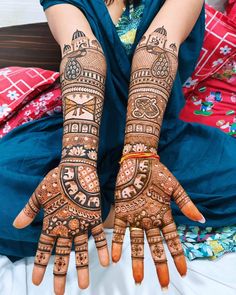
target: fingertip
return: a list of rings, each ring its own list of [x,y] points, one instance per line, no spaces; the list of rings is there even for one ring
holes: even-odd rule
[[[64,276],[57,276],[55,277],[54,278],[54,291],[56,295],[63,295],[65,292],[65,281],[66,277]]]
[[[17,215],[17,216],[13,222],[13,226],[18,229],[21,229],[29,225],[33,220],[34,219],[30,217],[25,214],[23,210]]]
[[[206,220],[203,215],[202,215],[201,219],[197,221],[200,223],[204,224],[206,221]]]
[[[84,289],[88,288],[90,283],[89,280],[89,272],[88,268],[84,268],[86,269],[79,269],[78,272],[78,285],[80,289]]]
[[[190,202],[186,203],[182,208],[181,210],[185,216],[194,221],[199,222],[200,222],[200,220],[204,221],[205,220],[203,216],[191,200]],[[204,223],[203,221],[202,223]]]
[[[117,263],[120,260],[121,256],[122,246],[118,244],[114,243],[112,243],[112,259],[113,263]]]
[[[162,288],[168,288],[169,283],[170,281],[169,276],[169,272],[168,268],[167,263],[160,263],[162,264],[157,264],[156,267],[158,277],[160,284]]]
[[[109,266],[110,262],[109,251],[108,253],[108,248],[106,247],[107,248],[100,249],[99,252],[99,259],[101,266],[105,267]]]
[[[174,262],[176,267],[178,271],[181,276],[185,276],[187,272],[187,265],[186,260],[184,255],[182,255],[174,257]]]
[[[137,285],[140,285],[143,280],[144,276],[144,269],[143,260],[133,260],[132,265],[133,273],[133,277],[135,281],[136,286]]]
[[[43,268],[41,268],[34,266],[32,274],[32,283],[37,286],[40,285],[43,279],[44,273],[45,273],[45,269]]]
[[[78,284],[79,286],[79,288],[83,290],[88,288],[89,286],[89,281],[87,282],[82,282]]]

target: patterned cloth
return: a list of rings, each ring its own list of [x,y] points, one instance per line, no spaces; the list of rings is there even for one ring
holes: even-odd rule
[[[217,228],[207,227],[203,229],[196,226],[191,226],[179,225],[177,229],[181,240],[185,255],[190,260],[201,258],[207,258],[213,260],[222,256],[223,254],[231,252],[236,252],[236,226],[232,226]]]
[[[1,138],[16,127],[21,125],[27,122],[41,118],[41,117],[49,115],[55,112],[61,112],[61,93],[60,84],[54,81],[59,77],[59,73],[38,68],[11,67],[0,69],[0,138]]]
[[[206,30],[204,44],[200,56],[199,61],[192,76],[184,83],[184,92],[186,99],[186,104],[181,113],[180,118],[188,122],[194,122],[206,124],[217,128],[232,136],[236,136],[236,52],[236,23],[231,22],[231,19],[220,12],[216,12],[213,7],[208,7],[206,11]]]
[[[116,25],[116,30],[119,36],[121,41],[126,49],[127,55],[130,55],[132,46],[134,42],[138,26],[139,26],[143,13],[143,12],[145,5],[145,0],[142,0],[138,5],[134,5],[134,4],[127,5],[126,9],[123,13],[121,17]]]

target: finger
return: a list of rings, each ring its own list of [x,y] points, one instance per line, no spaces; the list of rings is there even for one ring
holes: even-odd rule
[[[108,250],[107,243],[104,231],[102,224],[99,225],[95,227],[91,230],[93,237],[95,241],[96,246],[98,253],[99,260],[101,265],[104,266],[108,266],[109,264],[109,254]]]
[[[186,260],[185,258],[183,249],[178,235],[176,226],[174,222],[172,222],[162,228],[162,232],[166,241],[169,250],[174,260],[175,265],[177,269],[181,276],[185,276],[187,272],[187,267]]]
[[[168,288],[169,282],[169,273],[166,256],[162,240],[164,240],[163,239],[158,228],[156,228],[152,229],[146,230],[146,234],[151,253],[156,269],[157,274],[161,287],[164,289]]]
[[[118,218],[115,218],[114,225],[113,235],[112,242],[112,261],[116,263],[117,262],[120,260],[121,255],[122,251],[122,247],[126,229],[127,223],[122,220]]]
[[[25,206],[17,216],[14,221],[13,224],[13,226],[19,229],[23,228],[29,225],[34,219],[40,210],[40,204],[35,193],[34,192]]]
[[[141,284],[142,281],[144,276],[144,233],[143,229],[136,228],[130,227],[131,252],[133,276],[136,284]]]
[[[191,200],[183,188],[179,183],[176,189],[175,189],[173,193],[173,197],[176,203],[179,207],[183,214],[190,219],[194,221],[197,221],[201,223],[205,223],[205,219],[203,216]]]
[[[65,293],[66,276],[69,264],[69,260],[72,244],[72,240],[68,238],[64,238],[60,237],[57,240],[56,246],[54,266],[53,272],[54,276],[54,290],[56,294],[57,295],[61,295]]]
[[[74,239],[75,252],[76,262],[76,266],[78,278],[78,284],[81,289],[86,289],[89,285],[89,276],[88,261],[89,263],[88,254],[88,235],[87,233],[85,234],[77,235]]]
[[[34,266],[32,274],[32,281],[35,285],[39,285],[42,282],[46,268],[48,264],[55,242],[56,238],[51,236],[45,235],[47,234],[42,233],[40,236],[38,244],[38,248],[35,257],[34,262]]]

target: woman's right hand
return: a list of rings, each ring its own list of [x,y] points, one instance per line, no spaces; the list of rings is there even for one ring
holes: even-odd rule
[[[38,186],[26,205],[15,219],[14,224],[16,228],[24,228],[32,222],[42,206],[44,211],[44,215],[42,232],[39,240],[37,253],[36,253],[32,278],[34,284],[39,285],[42,280],[52,252],[55,245],[54,274],[54,289],[56,294],[64,294],[65,288],[66,276],[72,244],[74,242],[75,249],[76,265],[78,276],[78,283],[80,288],[87,288],[89,284],[88,255],[88,230],[91,230],[93,236],[98,250],[99,259],[102,266],[109,266],[109,257],[106,239],[101,218],[100,193],[99,182],[96,169],[94,166],[87,164],[65,164],[61,163],[58,167],[50,171]]]

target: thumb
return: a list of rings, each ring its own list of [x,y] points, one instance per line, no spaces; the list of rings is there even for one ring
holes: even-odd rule
[[[176,203],[184,215],[190,219],[201,223],[205,223],[205,221],[206,221],[204,217],[197,208],[191,200],[190,198],[181,185],[178,183],[177,187],[174,191],[173,193],[173,197]]]
[[[29,225],[34,219],[40,210],[40,204],[36,197],[35,192],[30,198],[26,205],[25,206],[17,216],[14,221],[13,224],[14,227],[20,229],[25,227]]]

